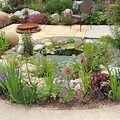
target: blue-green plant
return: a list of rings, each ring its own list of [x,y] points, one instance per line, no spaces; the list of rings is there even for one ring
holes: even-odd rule
[[[108,97],[114,100],[120,100],[120,81],[118,77],[118,71],[116,69],[112,70],[114,69],[109,69],[109,68],[106,64],[106,67],[110,77],[110,81],[109,79],[108,83],[111,89],[108,95]]]

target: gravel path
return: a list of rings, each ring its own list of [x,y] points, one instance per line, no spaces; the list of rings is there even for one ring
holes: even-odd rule
[[[26,107],[19,105],[13,105],[9,103],[6,103],[2,101],[0,101],[0,120],[119,120],[120,118],[120,105],[113,106],[101,108],[99,109],[79,110],[49,110],[45,108],[39,108],[31,107],[33,108]]]

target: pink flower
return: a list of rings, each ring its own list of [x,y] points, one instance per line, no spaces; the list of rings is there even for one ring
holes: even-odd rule
[[[85,56],[83,56],[80,61],[82,63],[84,63],[84,61],[90,61],[90,58]]]

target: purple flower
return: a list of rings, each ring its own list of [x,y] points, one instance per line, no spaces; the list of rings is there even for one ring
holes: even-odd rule
[[[62,78],[58,78],[58,80],[62,81],[64,79]]]
[[[63,91],[63,95],[66,96],[67,94],[67,92],[65,91]]]
[[[78,84],[75,82],[73,82],[74,87]]]
[[[5,80],[5,78],[6,78],[4,74],[3,74],[1,75],[0,76],[0,80]]]

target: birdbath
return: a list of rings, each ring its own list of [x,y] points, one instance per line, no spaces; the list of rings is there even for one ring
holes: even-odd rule
[[[32,33],[34,33],[40,31],[40,29],[39,24],[33,23],[27,23],[19,25],[18,24],[16,31],[19,33],[24,33],[28,31]]]

